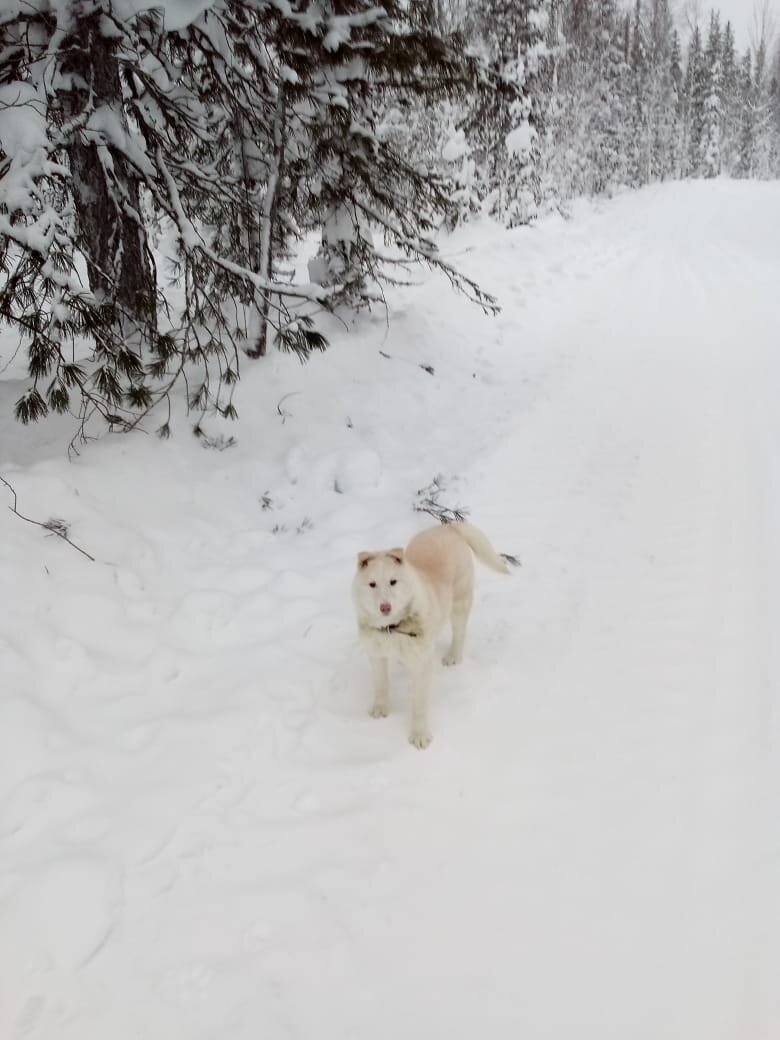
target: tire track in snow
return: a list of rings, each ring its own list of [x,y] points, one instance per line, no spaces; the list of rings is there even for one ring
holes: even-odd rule
[[[737,276],[745,259],[711,233],[702,239],[674,233],[661,215],[660,227],[638,229],[637,252],[625,275],[597,289],[604,320],[589,327],[583,351],[549,406],[516,428],[483,468],[477,498],[496,501],[503,486],[520,515],[493,509],[501,534],[521,530],[521,591],[495,590],[492,602],[514,613],[516,622],[497,650],[508,655],[521,681],[469,719],[486,731],[500,712],[507,755],[513,743],[525,762],[502,772],[502,787],[540,783],[550,800],[552,837],[525,881],[538,889],[556,854],[570,856],[561,889],[576,900],[568,906],[587,929],[611,919],[610,942],[628,949],[631,934],[644,937],[630,973],[609,955],[590,981],[612,1012],[605,1020],[592,993],[577,993],[577,958],[547,965],[579,1005],[580,1021],[601,1023],[590,1035],[616,1035],[619,1021],[636,1036],[657,1036],[658,1022],[638,1031],[629,1006],[615,1008],[614,980],[642,1004],[651,992],[673,993],[677,979],[685,979],[685,997],[668,1003],[665,1035],[723,1037],[772,1036],[778,1004],[768,981],[780,966],[778,900],[768,881],[777,862],[778,823],[769,812],[777,791],[777,763],[766,754],[767,693],[776,712],[778,675],[770,675],[765,582],[768,548],[761,534],[764,491],[755,461],[777,456],[766,427],[744,432],[762,386],[779,373],[768,350],[767,269],[759,281]],[[545,567],[558,569],[557,600],[545,601]],[[656,951],[667,946],[666,964],[655,962]],[[745,341],[746,320],[759,342]]]

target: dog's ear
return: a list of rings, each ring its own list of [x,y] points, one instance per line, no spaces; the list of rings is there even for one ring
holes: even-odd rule
[[[387,551],[385,555],[389,557],[397,563],[402,564],[403,563],[404,549],[402,548],[394,548]]]
[[[366,567],[371,560],[375,558],[375,553],[366,551],[362,551],[357,554],[358,569],[362,569]]]

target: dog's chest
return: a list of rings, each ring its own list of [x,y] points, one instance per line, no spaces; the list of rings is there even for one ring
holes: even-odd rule
[[[393,625],[382,629],[361,623],[360,630],[361,637],[371,651],[382,656],[402,659],[415,657],[423,648],[426,642],[426,632],[421,615],[412,612]]]

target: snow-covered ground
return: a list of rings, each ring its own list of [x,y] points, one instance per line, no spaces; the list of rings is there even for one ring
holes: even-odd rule
[[[489,320],[434,279],[393,294],[390,330],[379,313],[333,335],[331,351],[303,366],[286,356],[246,365],[238,397],[239,423],[208,431],[238,438],[226,451],[205,448],[182,421],[174,438],[107,437],[67,462],[60,419],[25,431],[9,418],[21,382],[0,381],[0,472],[18,491],[20,511],[41,520],[59,516],[96,563],[0,507],[0,1036],[5,1040],[397,1040],[402,1037],[550,1040],[775,1040],[780,1034],[780,336],[780,185],[713,183],[658,187],[511,234],[480,225],[446,242],[447,254],[501,298],[502,315]],[[428,519],[411,511],[416,491],[443,474],[443,503],[466,505],[500,550],[519,554],[524,565],[507,580],[482,570],[464,665],[439,675],[433,702],[433,745],[422,753],[407,744],[404,684],[389,720],[369,719],[369,671],[357,644],[348,592],[356,550],[400,543]]]

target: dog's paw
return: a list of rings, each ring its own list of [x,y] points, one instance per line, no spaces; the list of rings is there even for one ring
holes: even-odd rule
[[[443,658],[443,664],[448,667],[460,664],[462,660],[462,655],[449,651]]]
[[[419,749],[424,749],[428,747],[432,739],[431,733],[427,729],[417,728],[411,731],[409,735],[409,742],[415,747]]]
[[[389,703],[386,701],[375,701],[371,708],[369,713],[372,718],[383,718],[389,716]]]

